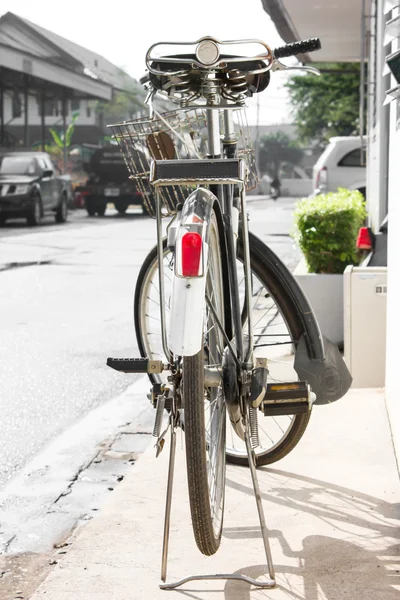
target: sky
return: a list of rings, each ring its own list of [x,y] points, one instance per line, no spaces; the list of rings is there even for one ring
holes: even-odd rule
[[[125,70],[137,80],[146,72],[144,59],[147,49],[153,44],[160,41],[194,41],[209,34],[221,40],[257,38],[262,40],[273,48],[283,43],[267,13],[263,10],[261,0],[202,0],[198,3],[187,0],[121,0],[108,3],[90,0],[73,0],[57,5],[53,0],[0,0],[0,16],[8,11],[27,19],[99,54]],[[287,123],[292,121],[286,93],[282,86],[286,76],[281,73],[273,73],[271,83],[266,91],[251,100],[248,115],[249,123],[256,123],[256,104],[258,96],[260,124]]]

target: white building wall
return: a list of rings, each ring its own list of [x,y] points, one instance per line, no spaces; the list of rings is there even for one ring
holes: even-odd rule
[[[388,191],[389,203],[388,260],[388,283],[387,316],[386,383],[386,400],[398,462],[400,465],[400,406],[399,377],[400,301],[400,247],[396,233],[400,227],[400,110],[400,103],[398,99],[390,103],[390,129],[389,138],[390,150]],[[400,40],[392,43],[392,52],[400,47]],[[397,84],[392,76],[391,87]]]
[[[371,24],[369,72],[367,91],[368,97],[368,154],[367,159],[368,163],[367,180],[367,202],[370,225],[374,231],[378,231],[380,225],[387,213],[387,186],[388,182],[387,175],[388,147],[389,107],[384,106],[385,92],[389,86],[389,75],[383,75],[385,60],[388,50],[383,44],[386,18],[383,13],[384,0],[374,0],[371,4],[372,19]]]

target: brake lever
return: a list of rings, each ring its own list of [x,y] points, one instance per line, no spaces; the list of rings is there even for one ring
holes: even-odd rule
[[[278,60],[279,59],[274,59],[271,67],[271,71],[297,70],[300,70],[305,71],[318,76],[322,74],[321,73],[317,68],[309,66],[289,66],[285,65]]]

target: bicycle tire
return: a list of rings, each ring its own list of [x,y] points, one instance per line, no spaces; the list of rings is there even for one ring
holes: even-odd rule
[[[225,457],[226,411],[222,388],[207,388],[204,379],[204,366],[221,364],[223,348],[223,337],[205,300],[203,349],[194,356],[182,357],[182,403],[184,411],[184,426],[189,497],[193,530],[197,546],[203,555],[212,555],[218,550],[222,534],[225,488]],[[218,227],[213,215],[210,222],[207,278],[206,283],[206,294],[223,322],[223,294],[222,267]],[[206,413],[209,419],[206,423]]]
[[[299,317],[290,292],[285,288],[280,279],[273,275],[263,251],[264,244],[255,236],[250,233],[249,235],[251,262],[251,268],[266,285],[283,315],[292,339],[298,341],[304,332],[303,325]],[[292,451],[302,438],[311,416],[311,410],[306,413],[295,415],[292,425],[285,436],[276,447],[265,452],[256,452],[256,466],[265,466],[280,460]],[[248,466],[248,459],[246,454],[242,455],[227,452],[227,461],[233,464]],[[243,259],[243,247],[240,238],[237,250],[238,259]]]
[[[295,345],[305,331],[303,323],[300,318],[291,293],[286,284],[276,274],[264,252],[265,246],[257,237],[250,233],[249,238],[252,271],[270,292],[286,324]],[[142,266],[137,280],[134,303],[134,319],[138,346],[142,357],[151,355],[149,341],[145,339],[143,323],[144,313],[142,308],[145,303],[145,298],[148,282],[151,278],[151,273],[156,272],[157,250],[155,246],[147,256]],[[256,450],[257,467],[274,463],[280,460],[293,450],[303,436],[311,415],[311,412],[293,416],[292,421],[286,432],[285,436],[271,449],[264,452]],[[227,462],[248,467],[248,461],[246,453],[235,453],[227,449]],[[243,258],[243,249],[239,238],[238,251],[239,260]],[[148,375],[153,384],[158,381],[157,376]],[[166,257],[169,251],[164,241],[164,252]],[[261,421],[269,417],[260,416]],[[161,358],[163,353],[156,357]]]

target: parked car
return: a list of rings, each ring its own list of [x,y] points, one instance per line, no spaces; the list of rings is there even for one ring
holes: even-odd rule
[[[29,225],[38,225],[42,217],[48,214],[54,215],[56,222],[62,223],[67,221],[68,209],[72,196],[72,190],[71,181],[69,176],[56,175],[56,170],[48,154],[41,152],[1,152],[0,157],[0,225],[8,219],[22,217],[26,218]]]
[[[113,203],[117,211],[121,214],[125,213],[129,205],[141,205],[144,212],[143,203],[143,195],[137,188],[135,183],[128,178],[128,173],[122,153],[117,145],[109,144],[102,147],[91,147],[91,152],[87,153],[86,157],[82,155],[82,167],[89,174],[86,183],[75,188],[76,205],[80,205],[79,198],[83,200],[87,213],[91,216],[95,215],[104,216],[108,203]],[[149,168],[146,161],[146,168]]]
[[[346,188],[352,190],[359,190],[366,198],[366,180],[365,149],[361,144],[360,138],[355,136],[341,136],[339,137],[332,137],[327,147],[319,158],[313,169],[313,195],[335,191],[340,187]]]

